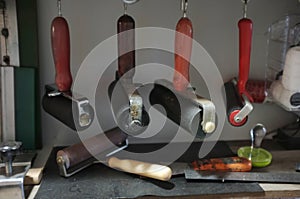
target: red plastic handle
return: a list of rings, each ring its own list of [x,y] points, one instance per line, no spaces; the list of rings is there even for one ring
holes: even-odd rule
[[[246,84],[248,80],[249,75],[250,61],[251,48],[252,36],[252,22],[251,20],[247,18],[243,18],[238,22],[239,32],[239,74],[238,85],[239,95],[246,94],[248,98],[249,96],[246,91]]]
[[[51,37],[52,49],[53,57],[55,65],[56,74],[55,78],[55,82],[57,86],[59,91],[69,91],[71,87],[72,83],[72,78],[70,70],[70,41],[69,30],[67,22],[63,17],[57,17],[53,19],[51,26]]]
[[[185,90],[187,87],[189,83],[190,78],[189,75],[189,71],[190,59],[192,50],[193,32],[192,22],[186,17],[182,17],[178,22],[176,27],[175,44],[175,71],[173,81],[173,85],[176,90],[181,91]]]

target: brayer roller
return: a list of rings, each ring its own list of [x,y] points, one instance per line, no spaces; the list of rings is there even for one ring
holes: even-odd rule
[[[89,159],[93,158],[93,155],[97,155],[102,154],[106,152],[107,154],[112,151],[112,147],[115,150],[117,146],[121,148],[122,146],[126,146],[125,142],[128,136],[118,128],[114,128],[106,132],[92,137],[84,141],[84,143],[78,143],[64,149],[57,151],[57,162],[59,166],[60,172],[61,175],[67,177],[79,171],[92,163],[94,160],[89,161]],[[88,161],[84,165],[77,168],[76,166],[85,161]],[[69,172],[70,169],[73,172]]]
[[[94,111],[87,98],[77,95],[76,99],[71,92],[59,92],[55,85],[45,85],[46,92],[42,100],[42,104],[45,111],[69,127],[74,130],[83,130],[89,127],[93,121],[94,115]]]
[[[236,86],[236,81],[234,80],[230,80],[232,81],[227,82],[224,84],[226,92],[227,108],[227,114],[229,123],[234,126],[240,126],[244,125],[247,121],[248,116],[250,112],[251,112],[253,108],[252,104],[248,101],[247,97],[243,95],[242,94],[243,98],[239,95]]]
[[[215,129],[215,107],[213,103],[209,100],[200,97],[195,94],[192,94],[189,90],[177,92],[171,83],[165,80],[158,80],[150,94],[150,101],[151,105],[158,104],[163,106],[167,113],[167,117],[193,134],[201,135],[203,133],[212,133]]]
[[[166,181],[170,179],[172,175],[171,169],[167,166],[162,165],[143,162],[135,160],[124,159],[120,159],[116,157],[112,157],[112,155],[124,149],[128,146],[127,135],[118,128],[114,128],[104,133],[97,135],[86,140],[82,143],[78,143],[64,149],[58,151],[56,160],[59,167],[60,173],[63,177],[68,177],[76,173],[90,165],[94,163],[99,162],[103,163],[112,168],[122,171],[139,175],[160,180]],[[97,156],[101,160],[97,162],[94,156]]]

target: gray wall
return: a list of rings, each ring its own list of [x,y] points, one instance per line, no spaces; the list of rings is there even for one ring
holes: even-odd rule
[[[238,74],[238,37],[237,22],[241,16],[242,12],[241,0],[189,0],[189,7],[188,14],[193,23],[194,31],[194,38],[206,49],[213,59],[218,67],[225,82]],[[120,0],[62,0],[63,14],[69,23],[71,35],[71,63],[73,76],[75,76],[82,62],[89,52],[99,43],[116,33],[116,21],[123,12],[123,6]],[[269,24],[288,12],[299,8],[299,4],[297,0],[251,0],[248,9],[248,16],[253,19],[254,26],[253,45],[250,76],[253,78],[264,78],[266,47],[266,32]],[[129,7],[128,12],[136,19],[136,27],[147,27],[149,26],[173,29],[181,15],[179,8],[180,0],[140,0],[140,2]],[[50,25],[52,20],[57,14],[56,0],[39,0],[38,3],[40,69],[41,80],[40,85],[42,91],[45,84],[54,83],[54,66],[51,52],[50,37]],[[260,122],[266,125],[269,131],[282,126],[287,123],[291,122],[295,119],[294,115],[286,112],[276,105],[270,104],[265,105],[255,105],[255,109],[251,115],[247,124],[240,128],[231,127],[226,121],[221,137],[223,139],[249,139],[249,130],[255,123]],[[46,113],[42,111],[42,127],[44,144],[53,144],[58,145],[69,144],[79,141],[75,133]],[[192,74],[192,80],[196,84],[203,84],[200,80],[195,81],[195,77]],[[160,57],[153,57],[153,62],[160,59]],[[113,73],[106,78],[113,80]],[[198,90],[199,93],[205,95],[205,91]]]

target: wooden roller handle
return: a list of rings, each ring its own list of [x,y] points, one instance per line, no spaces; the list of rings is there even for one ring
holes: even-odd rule
[[[55,82],[57,86],[59,91],[69,91],[71,87],[72,83],[72,78],[70,70],[70,41],[69,30],[67,22],[64,18],[59,16],[59,17],[54,18],[51,25],[51,36],[52,52],[55,65],[56,74],[55,78]]]
[[[132,78],[134,74],[135,60],[135,35],[134,31],[135,25],[134,19],[130,16],[126,14],[124,14],[119,18],[117,23],[118,41],[118,73],[119,77],[123,76],[126,72],[126,78]]]
[[[124,159],[122,160],[115,157],[111,157],[108,161],[108,166],[112,168],[120,170],[126,172],[136,174],[142,176],[151,178],[164,181],[168,181],[171,178],[172,174],[172,170],[167,166],[149,163],[132,160]]]
[[[238,88],[240,95],[245,94],[250,98],[246,92],[246,84],[248,80],[250,64],[251,45],[252,39],[252,22],[251,20],[247,18],[242,18],[244,19],[239,20],[238,24],[239,30],[239,71]]]
[[[178,22],[176,27],[175,42],[175,71],[174,75],[173,84],[174,88],[179,91],[182,91],[186,89],[190,81],[189,72],[190,59],[192,50],[193,32],[192,22],[186,17],[182,17]]]

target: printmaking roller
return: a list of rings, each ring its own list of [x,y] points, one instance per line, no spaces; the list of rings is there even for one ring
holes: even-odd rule
[[[250,63],[251,44],[252,38],[252,21],[246,17],[246,12],[248,0],[242,0],[244,3],[244,17],[238,21],[239,33],[239,76],[238,81],[232,80],[226,83],[225,82],[225,86],[227,105],[227,110],[228,120],[231,125],[236,126],[241,126],[245,124],[247,120],[248,115],[249,115],[253,108],[250,102],[252,99],[248,93],[246,89],[246,85],[248,80]],[[237,89],[234,88],[237,87]]]
[[[86,140],[82,143],[78,143],[71,146],[58,151],[57,154],[57,163],[59,167],[60,175],[68,177],[97,162],[94,156],[96,156],[100,159],[101,158],[100,162],[105,164],[110,167],[118,170],[143,176],[160,180],[166,181],[170,179],[172,175],[171,169],[167,166],[149,163],[134,160],[124,159],[120,159],[116,157],[112,157],[112,155],[123,149],[127,147],[128,144],[127,139],[127,135],[118,128],[114,128],[104,133],[97,135]]]
[[[204,133],[211,133],[215,130],[216,124],[215,111],[215,107],[213,103],[209,100],[203,98],[190,91],[181,91],[179,92],[174,88],[172,83],[165,80],[157,80],[153,89],[150,94],[150,101],[151,105],[160,104],[165,110],[168,118],[188,131],[194,135],[200,136]]]
[[[110,152],[121,147],[122,146],[126,146],[127,135],[118,128],[114,128],[104,133],[99,134],[88,139],[84,141],[84,144],[82,143],[75,144],[71,146],[57,152],[57,162],[59,166],[60,174],[61,175],[66,177],[70,176],[88,166],[92,164],[94,160],[92,155],[97,155],[103,153],[109,153],[108,149]],[[82,162],[84,166],[80,165]],[[114,146],[120,146],[115,148]],[[77,168],[78,164],[80,166]]]
[[[61,11],[61,1],[59,0],[58,3],[58,16],[53,19],[51,26],[51,36],[52,52],[55,65],[55,85],[47,85],[45,89],[46,93],[43,98],[42,102],[44,110],[60,121],[67,125],[69,127],[74,130],[82,130],[90,126],[93,119],[94,114],[93,109],[90,105],[88,99],[78,94],[71,93],[72,78],[70,70],[70,43],[69,28],[66,19],[62,16]]]
[[[70,128],[74,130],[78,130],[80,131],[85,129],[89,127],[93,120],[94,116],[94,112],[93,108],[90,104],[88,99],[86,97],[78,95],[74,96],[71,92],[62,92],[58,91],[56,85],[45,85],[45,93],[42,100],[42,105],[44,110],[58,120],[63,123]]]
[[[194,94],[191,90],[188,89],[189,81],[189,68],[192,49],[193,33],[193,29],[191,21],[186,14],[188,4],[186,0],[181,0],[181,10],[183,10],[183,17],[177,22],[175,37],[175,70],[173,80],[173,84],[165,80],[159,80],[155,82],[155,86],[150,95],[150,101],[151,105],[158,104],[163,106],[167,114],[167,117],[184,128],[189,132],[195,135],[201,136],[203,133],[212,133],[215,129],[215,107],[212,102]]]
[[[253,23],[251,19],[247,18],[247,5],[250,0],[241,0],[244,4],[244,14],[243,18],[239,20],[238,24],[239,32],[239,76],[237,85],[239,94],[242,96],[245,95],[250,102],[259,103],[263,103],[266,97],[265,90],[265,81],[261,80],[257,80],[249,79],[250,62],[251,52],[252,35],[253,29]]]
[[[188,18],[186,13],[188,4],[187,0],[182,0],[181,3],[181,10],[183,10],[183,16],[178,22],[176,26],[175,41],[175,70],[173,80],[173,84],[174,88],[178,91],[184,91],[188,87],[190,79],[189,75],[190,59],[192,51],[193,33],[193,29],[191,20]]]

